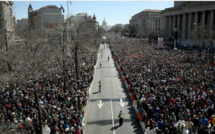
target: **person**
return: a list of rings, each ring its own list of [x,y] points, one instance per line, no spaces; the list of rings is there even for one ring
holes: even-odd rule
[[[185,122],[187,129],[188,127],[189,133],[190,134],[192,134],[193,122],[192,123],[190,117],[187,122],[186,120],[186,124]]]
[[[102,65],[101,61],[100,60],[100,69]]]
[[[178,125],[178,134],[182,134],[183,132],[183,124],[182,126],[180,122]]]
[[[99,87],[99,92],[101,92],[101,81],[100,80],[98,85]]]
[[[108,62],[109,60],[109,55],[108,57]]]
[[[123,121],[124,113],[123,114],[121,110],[118,116],[119,120],[119,124],[120,126],[123,125]]]
[[[183,133],[181,134],[189,134],[189,130],[188,130],[187,126],[183,129]]]

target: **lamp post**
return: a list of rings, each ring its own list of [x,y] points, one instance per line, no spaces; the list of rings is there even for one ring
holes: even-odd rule
[[[60,38],[60,40],[62,48],[62,53],[63,67],[63,83],[64,81],[63,85],[64,83],[63,89],[65,93],[66,89],[66,74],[65,70],[66,72],[65,67],[65,49],[64,38],[65,28],[61,26],[60,26],[59,30],[61,35]]]
[[[174,49],[176,49],[176,41],[178,37],[178,35],[177,28],[173,28],[174,34]]]

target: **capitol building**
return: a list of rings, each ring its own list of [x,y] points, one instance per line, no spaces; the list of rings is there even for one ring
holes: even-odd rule
[[[111,26],[108,26],[106,20],[105,22],[105,17],[102,23],[102,26],[100,27],[104,28],[105,31],[107,31],[111,29]]]

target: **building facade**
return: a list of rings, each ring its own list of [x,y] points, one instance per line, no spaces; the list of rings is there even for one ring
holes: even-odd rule
[[[23,18],[19,20],[17,20],[17,31],[19,32],[20,31],[27,30],[28,26],[28,19],[27,18]]]
[[[215,28],[215,12],[215,2],[211,1],[175,1],[174,3],[174,7],[170,8],[167,8],[161,12],[161,16],[162,22],[161,26],[162,30],[165,34],[165,38],[174,37],[174,34],[177,30],[178,34],[178,39],[181,40],[181,43],[192,43],[191,35],[191,31],[197,26],[201,26],[205,27],[208,31],[209,36],[211,35]]]
[[[132,29],[130,29],[134,32],[132,33],[135,34],[137,33],[139,29],[144,28],[146,28],[152,31],[160,32],[160,17],[161,19],[160,14],[161,10],[157,10],[145,9],[147,10],[143,10],[143,11],[138,13],[133,16],[132,17],[130,20],[130,24]]]
[[[12,45],[14,42],[14,17],[16,16],[13,16],[12,5],[15,4],[11,1],[1,1],[0,4],[0,49],[5,48],[5,44],[7,43],[7,45]]]
[[[96,31],[98,29],[99,25],[97,21],[96,22],[96,18],[94,14],[93,17],[92,17],[86,13],[79,13],[75,16],[70,16],[70,17],[66,19],[67,27],[70,27],[74,33],[75,31],[79,25],[83,22],[86,22],[88,28],[90,28]]]
[[[64,15],[62,15],[61,8],[56,7],[58,6],[51,5],[43,7],[37,10],[34,11],[30,3],[28,10],[28,24],[30,29],[43,29],[50,28],[48,29],[56,28],[58,24],[60,24],[64,22]]]
[[[81,24],[85,24],[87,27],[87,28],[91,29],[91,30],[96,32],[98,29],[99,25],[97,21],[96,22],[96,18],[94,14],[93,18],[89,15],[86,14],[88,13],[79,13],[76,15],[74,15],[67,18],[65,23],[66,27],[67,41],[70,42],[71,40],[71,35],[69,34],[76,34],[76,33],[78,29]]]

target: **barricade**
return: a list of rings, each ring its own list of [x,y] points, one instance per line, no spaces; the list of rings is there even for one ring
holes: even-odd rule
[[[142,117],[140,113],[138,108],[137,107],[137,101],[135,100],[134,99],[133,93],[130,93],[130,83],[129,81],[127,82],[124,75],[123,74],[123,70],[122,72],[121,67],[120,65],[117,61],[117,57],[113,57],[116,58],[116,59],[114,59],[116,66],[116,67],[119,72],[120,73],[122,82],[124,83],[128,93],[129,93],[130,98],[133,103],[133,105],[132,105],[134,108],[137,115],[137,117],[143,131],[144,133],[145,131],[145,125],[143,121],[142,123]]]
[[[125,84],[125,77],[123,75],[123,81]]]
[[[142,116],[141,116],[139,111],[138,110],[137,116],[139,121],[142,121]]]
[[[133,101],[134,101],[133,93],[131,93],[131,98],[130,96],[132,102]]]
[[[127,86],[127,92],[129,92],[130,86]]]

